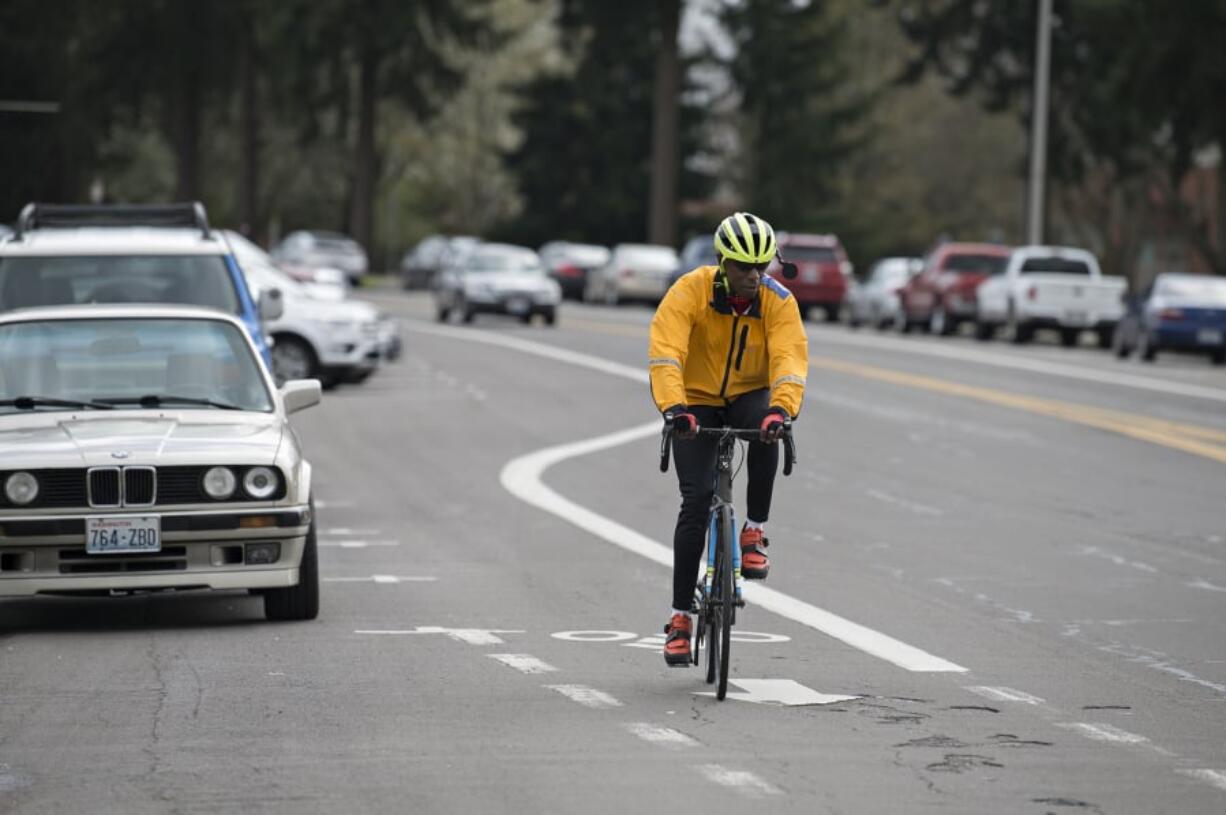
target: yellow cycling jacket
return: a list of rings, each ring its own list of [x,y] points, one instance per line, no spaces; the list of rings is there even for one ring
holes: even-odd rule
[[[794,418],[800,411],[808,368],[808,341],[795,299],[787,289],[772,278],[764,275],[756,299],[746,314],[736,315],[722,286],[715,285],[719,267],[703,266],[681,277],[669,290],[657,309],[651,325],[649,349],[650,382],[653,399],[661,411],[680,404],[722,406],[743,393],[770,387],[770,405],[782,407]]]

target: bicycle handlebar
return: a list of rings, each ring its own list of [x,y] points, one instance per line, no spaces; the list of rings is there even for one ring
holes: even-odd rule
[[[759,441],[761,434],[760,428],[698,427],[697,434],[725,437],[729,436],[748,441]],[[792,422],[786,419],[783,432],[780,438],[784,446],[784,461],[783,474],[790,477],[796,460],[795,443],[792,431]],[[672,425],[666,423],[663,428],[660,452],[660,472],[668,472],[673,429]]]

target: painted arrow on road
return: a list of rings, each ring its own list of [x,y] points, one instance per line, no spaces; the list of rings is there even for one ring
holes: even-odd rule
[[[857,696],[824,694],[810,688],[790,679],[737,679],[729,678],[729,684],[742,688],[742,692],[727,692],[727,698],[756,703],[783,706],[824,705],[853,700],[861,697]],[[715,697],[714,692],[696,692],[695,695]]]

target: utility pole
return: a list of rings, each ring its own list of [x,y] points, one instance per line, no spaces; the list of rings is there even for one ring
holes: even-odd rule
[[[1050,75],[1050,59],[1052,0],[1038,0],[1038,16],[1034,90],[1032,100],[1032,128],[1031,137],[1027,229],[1027,243],[1032,244],[1042,244],[1044,235],[1046,163]]]

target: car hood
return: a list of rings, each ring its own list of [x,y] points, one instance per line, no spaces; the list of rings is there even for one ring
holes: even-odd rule
[[[369,304],[357,301],[348,301],[324,300],[308,297],[298,297],[286,305],[286,312],[308,319],[331,321],[345,320],[358,322],[376,320],[378,316],[377,309]]]
[[[496,290],[513,291],[522,291],[545,290],[552,287],[552,281],[538,273],[504,272],[466,273],[462,278],[464,286],[481,287],[488,287]]]
[[[226,419],[213,412],[195,411],[170,414],[164,412],[143,416],[133,411],[124,416],[59,419],[53,414],[14,417],[10,415],[0,420],[0,458],[5,469],[124,465],[179,465],[225,463],[272,464],[281,444],[283,429],[281,420],[274,415],[243,413],[241,419]]]

